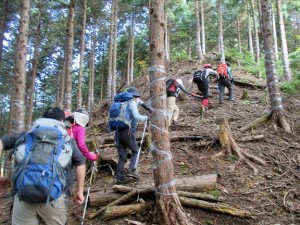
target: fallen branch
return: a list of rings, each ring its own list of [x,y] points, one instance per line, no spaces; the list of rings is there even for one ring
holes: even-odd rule
[[[126,205],[118,206],[114,206],[106,208],[106,209],[103,213],[102,219],[107,220],[118,217],[131,215],[133,214],[142,213],[146,211],[150,208],[151,204],[149,203],[137,203],[135,204]]]
[[[237,139],[238,142],[242,142],[255,141],[259,140],[264,139],[265,136],[262,134],[258,135],[254,135],[243,137]]]
[[[242,133],[243,132],[258,125],[267,121],[268,121],[269,117],[270,119],[270,114],[266,114],[268,115],[263,115],[263,116],[255,120],[250,123],[239,129]]]
[[[223,202],[224,200],[224,198],[220,197],[216,197],[212,195],[205,193],[196,193],[181,191],[179,191],[177,192],[180,197],[186,197],[198,199],[208,201],[219,202]]]
[[[246,218],[254,218],[250,212],[243,210],[241,210],[225,205],[226,204],[212,203],[200,200],[189,198],[183,197],[179,197],[180,200],[183,206],[187,206],[192,207],[199,208],[212,211],[217,212],[228,214],[234,216]]]
[[[117,205],[130,199],[137,194],[137,190],[135,189],[131,189],[133,190],[128,193],[124,195],[116,200],[101,208],[95,212],[89,215],[88,218],[91,219],[98,216],[109,207]]]

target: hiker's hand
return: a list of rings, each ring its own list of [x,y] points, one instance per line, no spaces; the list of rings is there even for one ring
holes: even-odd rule
[[[75,203],[80,205],[84,203],[84,196],[82,191],[77,191],[75,197],[74,196],[74,201]]]
[[[194,97],[197,95],[194,93],[190,94]]]
[[[99,158],[99,154],[91,153],[90,158],[91,161],[97,161]]]

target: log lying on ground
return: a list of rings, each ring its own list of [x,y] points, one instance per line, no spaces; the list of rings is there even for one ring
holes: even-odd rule
[[[253,169],[255,176],[258,172],[258,169],[250,162],[247,160],[250,159],[258,163],[261,165],[265,166],[266,165],[265,161],[257,157],[252,155],[239,147],[234,139],[228,123],[228,119],[226,118],[218,118],[216,123],[220,125],[219,136],[219,141],[221,145],[221,146],[224,150],[221,152],[214,155],[213,158],[215,158],[227,154],[231,155],[233,151],[234,152],[238,155],[239,159],[244,162]]]
[[[226,204],[212,203],[200,200],[184,197],[179,197],[180,200],[182,205],[185,206],[193,207],[207,210],[217,212],[223,213],[235,216],[246,218],[254,218],[251,214],[250,212],[243,210],[236,209],[232,207],[225,205]]]
[[[240,142],[256,141],[259,140],[264,139],[265,136],[262,134],[258,135],[254,135],[242,137],[238,138],[237,141]]]
[[[112,202],[105,206],[101,208],[95,212],[89,215],[88,218],[92,219],[93,218],[98,216],[104,211],[108,209],[109,207],[117,205],[126,201],[130,200],[132,197],[137,195],[137,190],[135,189],[131,189],[133,190],[128,193],[124,195]]]
[[[207,201],[218,202],[223,202],[224,200],[224,198],[220,197],[216,197],[212,195],[205,193],[196,193],[181,191],[177,191],[178,195],[181,197],[185,197],[198,199]]]
[[[123,196],[123,194],[112,191],[106,191],[100,190],[102,191],[93,192],[89,194],[89,206],[95,207],[96,206],[104,206],[118,199]]]
[[[268,115],[264,115],[248,124],[243,127],[239,129],[242,133],[243,132],[256,126],[267,121],[268,121],[269,117],[270,119],[270,114],[266,114]]]
[[[137,204],[124,205],[120,206],[116,206],[108,207],[103,213],[102,219],[106,220],[118,217],[131,215],[133,214],[142,213],[150,209],[151,203],[135,203]]]

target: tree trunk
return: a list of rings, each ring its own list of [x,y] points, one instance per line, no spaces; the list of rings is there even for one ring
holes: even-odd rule
[[[39,11],[36,19],[37,23],[37,25],[35,34],[35,40],[33,58],[31,74],[30,75],[28,81],[29,86],[28,90],[28,106],[26,120],[26,127],[27,131],[31,126],[32,124],[33,110],[34,99],[35,93],[35,85],[37,69],[39,56],[39,48],[41,41],[41,37],[40,39],[41,33],[41,23],[40,19],[42,14],[43,14],[43,10],[44,2],[43,2],[37,7],[39,7]]]
[[[242,53],[242,48],[241,33],[241,29],[240,25],[241,27],[239,15],[238,13],[237,18],[237,28],[238,36],[237,34],[238,38],[238,48],[240,53]]]
[[[251,19],[251,15],[248,9],[248,49],[252,56],[254,56],[253,44],[252,35],[252,26]]]
[[[282,9],[282,1],[280,0],[276,0],[277,4],[277,10],[279,22],[279,28],[281,40],[282,53],[282,57],[284,70],[284,75],[285,79],[289,81],[292,77],[290,67],[290,65],[288,53],[287,39],[286,38],[285,27]]]
[[[203,0],[200,0],[200,4],[201,18],[201,28],[202,32],[201,30],[202,39],[201,37],[202,41],[202,51],[203,55],[206,55],[206,48],[205,33],[205,21],[203,4]]]
[[[107,89],[106,98],[108,102],[112,102],[113,98],[112,89],[112,81],[113,77],[112,72],[113,56],[114,38],[114,16],[115,4],[115,0],[112,1],[111,13],[111,17],[110,34],[109,50],[108,57],[108,65],[107,84]]]
[[[72,69],[73,48],[74,31],[73,33],[74,27],[74,16],[75,4],[76,0],[71,0],[70,3],[69,7],[68,24],[68,28],[67,43],[65,55],[65,80],[64,101],[64,110],[72,112],[72,73],[71,75]]]
[[[9,4],[9,0],[3,0],[1,4],[3,4],[2,11],[2,15],[0,25],[0,69],[2,66],[2,60],[3,60],[2,56],[3,54],[4,34],[7,28],[7,15]]]
[[[96,39],[96,24],[94,24],[92,29],[93,29],[92,35],[92,39],[90,60],[90,68],[89,85],[88,103],[88,111],[91,111],[94,104],[94,86],[95,78],[94,80],[95,74],[95,69],[94,65],[95,57]],[[96,23],[95,19],[94,22]]]
[[[85,42],[86,21],[86,14],[87,0],[82,0],[82,24],[81,37],[80,56],[79,68],[77,92],[77,107],[78,109],[82,107],[82,84],[83,76],[84,60]]]
[[[117,36],[117,31],[118,7],[118,0],[114,0],[115,4],[113,23],[113,36],[114,34],[113,43],[113,54],[112,71],[112,91],[112,95],[113,97],[116,93],[116,78],[117,68],[116,70],[117,64],[117,43],[118,45]]]
[[[260,67],[260,51],[259,38],[258,31],[257,18],[255,9],[254,4],[254,0],[251,0],[251,9],[253,22],[254,34],[255,51],[255,61],[258,67]],[[260,71],[258,76],[261,77],[261,73]]]
[[[274,41],[274,48],[275,60],[278,61],[278,45],[277,36],[276,21],[274,10],[273,4],[271,2],[272,18],[272,29]]]
[[[221,55],[220,62],[225,63],[225,54],[224,49],[223,32],[223,26],[222,9],[222,0],[218,0],[218,41],[219,51]]]
[[[170,225],[181,224],[181,225],[190,224],[186,215],[184,212],[176,192],[176,184],[174,178],[174,168],[170,146],[167,118],[166,89],[165,82],[166,78],[165,69],[165,63],[164,40],[165,36],[164,11],[164,0],[151,0],[149,12],[150,14],[150,66],[148,70],[150,78],[150,86],[151,104],[155,110],[151,115],[152,149],[154,165],[153,171],[156,190],[157,215],[156,219],[159,224],[166,224]],[[171,218],[170,215],[174,215]]]
[[[130,58],[130,82],[132,82],[134,78],[134,49],[135,51],[134,45],[134,41],[135,35],[134,35],[135,19],[135,15],[132,15],[131,32],[131,37],[130,44],[131,46],[130,51],[131,49]]]
[[[170,38],[169,29],[168,16],[169,12],[168,14],[169,2],[167,1],[165,1],[165,14],[164,18],[165,26],[165,59],[167,63],[170,61]]]
[[[196,47],[197,51],[197,56],[200,60],[203,56],[202,54],[201,43],[201,31],[200,22],[199,7],[198,0],[195,0],[195,7],[196,23],[196,41],[197,49]]]
[[[273,40],[272,31],[270,1],[268,0],[261,0],[262,5],[263,19],[264,39],[265,62],[265,66],[267,78],[267,85],[269,90],[269,94],[271,107],[272,112],[271,113],[274,120],[279,122],[285,131],[290,133],[291,129],[284,115],[284,111],[282,103],[282,100],[278,85],[278,78],[276,74],[273,45]]]
[[[26,71],[26,60],[27,50],[28,36],[29,18],[30,4],[30,0],[22,0],[22,9],[20,19],[19,33],[17,42],[16,55],[15,75],[14,80],[14,87],[12,103],[12,129],[13,133],[19,133],[25,130],[25,93]]]

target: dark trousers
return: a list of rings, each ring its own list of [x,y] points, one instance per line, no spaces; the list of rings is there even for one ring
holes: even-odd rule
[[[229,99],[233,99],[234,98],[233,91],[233,87],[230,81],[231,80],[227,78],[225,79],[220,79],[218,80],[219,92],[219,100],[221,103],[224,99],[224,95],[225,87],[228,89],[229,93]]]
[[[206,77],[206,80],[205,78],[199,83],[197,83],[198,90],[203,94],[203,99],[208,99],[208,95],[209,81]]]
[[[117,143],[117,148],[119,156],[119,160],[117,166],[116,176],[117,180],[123,180],[124,178],[124,166],[127,161],[127,153],[126,148],[130,149],[132,154],[129,167],[130,170],[135,169],[135,164],[137,159],[138,153],[139,148],[136,140],[135,133],[128,129],[122,129],[124,130],[119,130],[116,132],[116,136],[115,138],[118,144]]]

